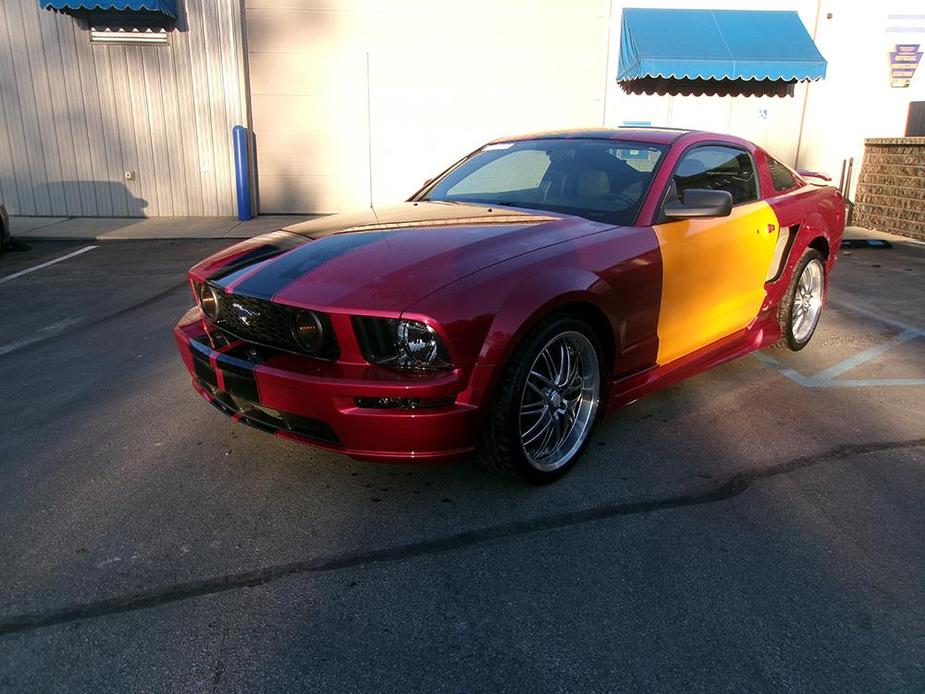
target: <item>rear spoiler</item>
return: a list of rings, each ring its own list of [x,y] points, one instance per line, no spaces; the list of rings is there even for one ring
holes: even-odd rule
[[[797,172],[801,177],[819,179],[826,182],[831,182],[832,178],[824,173],[808,170],[802,169],[798,169]]]

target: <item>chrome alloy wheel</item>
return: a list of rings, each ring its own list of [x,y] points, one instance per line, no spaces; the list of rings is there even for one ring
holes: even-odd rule
[[[797,342],[805,342],[812,335],[820,316],[823,302],[824,284],[823,280],[824,272],[822,263],[817,259],[813,259],[804,268],[795,289],[791,313],[791,329],[793,337]]]
[[[600,396],[600,371],[597,353],[589,338],[577,331],[566,331],[557,335],[547,342],[532,364],[521,399],[519,421],[521,446],[530,465],[541,471],[553,471],[563,466],[580,450],[591,430],[598,407]]]

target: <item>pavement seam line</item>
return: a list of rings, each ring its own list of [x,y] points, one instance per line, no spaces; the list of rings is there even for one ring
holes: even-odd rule
[[[28,233],[34,231],[47,228],[73,219],[73,217],[62,217],[64,218],[59,218],[54,221],[31,228],[22,234],[16,233],[16,239],[21,239],[28,238]]]
[[[735,474],[720,484],[699,492],[658,499],[613,504],[467,531],[434,539],[369,551],[301,560],[210,578],[185,582],[162,588],[53,609],[45,612],[14,615],[0,620],[0,636],[26,632],[46,627],[156,607],[193,598],[263,585],[292,576],[326,572],[404,560],[463,549],[498,540],[556,530],[618,517],[726,501],[745,492],[753,483],[803,470],[824,463],[833,462],[871,453],[911,449],[925,447],[925,437],[912,440],[843,445],[817,455],[800,457],[756,471]]]
[[[27,342],[24,340],[18,343],[14,342],[0,347],[0,356],[5,356],[17,353],[26,347],[35,347],[51,340],[58,340],[63,337],[101,324],[150,305],[165,298],[178,290],[188,287],[188,281],[184,280],[155,295],[149,297],[137,303],[88,322],[77,322],[67,329],[49,335],[41,336]]]

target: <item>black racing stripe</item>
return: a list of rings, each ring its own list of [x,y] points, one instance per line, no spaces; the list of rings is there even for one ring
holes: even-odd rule
[[[211,366],[208,356],[204,354],[190,342],[190,351],[193,361],[195,375],[202,380],[216,388],[218,387],[218,383],[216,375]]]
[[[254,370],[227,363],[222,363],[220,360],[219,367],[222,372],[226,392],[250,402],[256,403],[260,403],[259,393]]]
[[[266,259],[282,254],[306,243],[304,238],[293,236],[293,238],[280,239],[271,244],[264,244],[256,247],[228,263],[209,275],[207,279],[214,283],[222,285],[231,281],[231,275],[235,275]]]
[[[337,257],[366,245],[383,240],[387,233],[344,233],[312,241],[283,255],[235,287],[234,292],[262,299],[270,299],[285,287],[321,265]]]

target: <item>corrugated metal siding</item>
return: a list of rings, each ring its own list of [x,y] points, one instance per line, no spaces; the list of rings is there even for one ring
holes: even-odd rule
[[[167,46],[91,45],[88,32],[72,17],[40,9],[36,0],[1,0],[0,5],[0,197],[12,214],[52,216],[174,216],[229,215],[235,214],[232,127],[245,119],[241,80],[239,0],[182,0],[178,3],[181,16]],[[135,180],[125,181],[125,171],[136,171]]]

